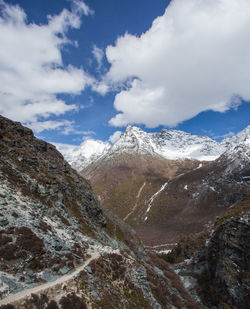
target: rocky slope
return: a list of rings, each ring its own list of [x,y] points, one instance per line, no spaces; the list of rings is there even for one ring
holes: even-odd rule
[[[17,123],[0,116],[0,309],[27,308],[60,309],[82,308],[202,308],[186,292],[177,276],[169,269],[166,263],[160,262],[155,258],[149,258],[146,254],[144,248],[131,229],[108,211],[104,212],[93,193],[89,182],[76,173],[53,146],[34,137],[32,131]]]

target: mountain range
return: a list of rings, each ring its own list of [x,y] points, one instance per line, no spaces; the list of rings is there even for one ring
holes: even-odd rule
[[[97,140],[89,139],[83,142],[81,146],[72,146],[55,143],[55,145],[69,163],[75,168],[80,171],[103,156],[110,156],[115,153],[130,152],[135,152],[144,154],[148,154],[161,157],[170,160],[184,160],[186,159],[204,161],[212,161],[216,159],[224,152],[231,149],[241,143],[245,143],[249,137],[250,131],[250,126],[246,127],[244,130],[233,136],[222,140],[220,143],[206,136],[195,135],[177,130],[168,130],[164,129],[160,132],[154,133],[147,133],[135,126],[128,125],[125,132],[121,134],[119,140],[113,145],[107,142]]]
[[[94,191],[102,205],[113,212],[121,219],[133,226],[144,243],[149,246],[156,246],[178,242],[185,235],[201,232],[206,225],[214,221],[216,217],[222,215],[239,200],[249,193],[250,159],[250,125],[235,136],[225,139],[219,143],[207,137],[194,135],[174,130],[163,130],[158,133],[147,133],[139,128],[132,126],[127,126],[126,130],[113,146],[103,142],[88,140],[75,152],[66,152],[65,156],[73,167],[77,167],[80,174],[91,181]]]

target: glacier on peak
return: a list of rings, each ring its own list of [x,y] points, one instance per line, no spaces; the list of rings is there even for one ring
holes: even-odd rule
[[[247,144],[250,138],[250,126],[233,136],[218,142],[206,136],[200,136],[178,130],[170,130],[164,129],[159,132],[148,133],[139,128],[139,127],[128,125],[124,133],[123,132],[117,142],[112,145],[108,142],[104,142],[99,140],[88,139],[79,146],[73,146],[55,143],[54,144],[63,155],[68,162],[76,169],[81,170],[93,162],[104,156],[109,157],[118,153],[134,153],[147,154],[160,157],[171,160],[176,160],[193,159],[201,161],[212,161],[217,159],[223,153],[232,151],[238,144],[242,144],[249,148],[249,143]]]
[[[205,160],[209,161],[214,160],[226,149],[215,141],[208,137],[195,135],[177,130],[168,130],[164,129],[160,132],[152,133],[147,133],[135,126],[127,126],[126,131],[122,134],[120,138],[114,145],[111,152],[135,151],[141,153],[147,153],[153,155],[158,155],[167,159],[173,160],[182,159],[190,159]]]

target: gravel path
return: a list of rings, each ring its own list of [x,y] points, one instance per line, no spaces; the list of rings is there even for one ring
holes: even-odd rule
[[[108,247],[104,247],[96,245],[97,246],[92,246],[88,251],[90,258],[87,259],[84,264],[78,267],[72,272],[66,275],[64,275],[60,277],[54,281],[45,283],[22,291],[17,293],[8,295],[8,296],[1,300],[0,301],[0,306],[10,304],[25,298],[31,296],[31,294],[35,294],[40,293],[57,285],[65,283],[77,276],[85,267],[89,265],[91,261],[100,257],[101,253],[104,252],[109,253],[118,251]]]

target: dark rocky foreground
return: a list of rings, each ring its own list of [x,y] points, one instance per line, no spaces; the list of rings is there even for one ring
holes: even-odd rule
[[[214,226],[208,231],[190,238],[183,239],[167,258],[171,258],[173,261],[178,262],[174,267],[191,294],[195,297],[200,299],[208,308],[239,308],[246,309],[250,307],[250,292],[249,288],[250,276],[250,247],[249,243],[250,231],[249,216],[250,218],[250,197],[248,196],[237,203],[224,217],[218,218]]]
[[[213,235],[208,246],[204,256],[206,261],[206,265],[199,279],[201,294],[205,302],[211,306],[223,303],[232,308],[244,308],[246,309],[250,307],[250,295],[249,291],[250,269],[250,246],[249,241],[250,231],[250,227],[247,216],[237,219],[231,219],[220,226]]]
[[[177,275],[169,269],[168,264],[154,256],[149,257],[132,229],[108,212],[104,212],[92,191],[90,184],[73,170],[54,146],[36,138],[30,130],[19,123],[0,117],[0,309],[27,308],[42,308],[46,309],[59,308],[67,309],[76,308],[201,308],[185,290]]]

